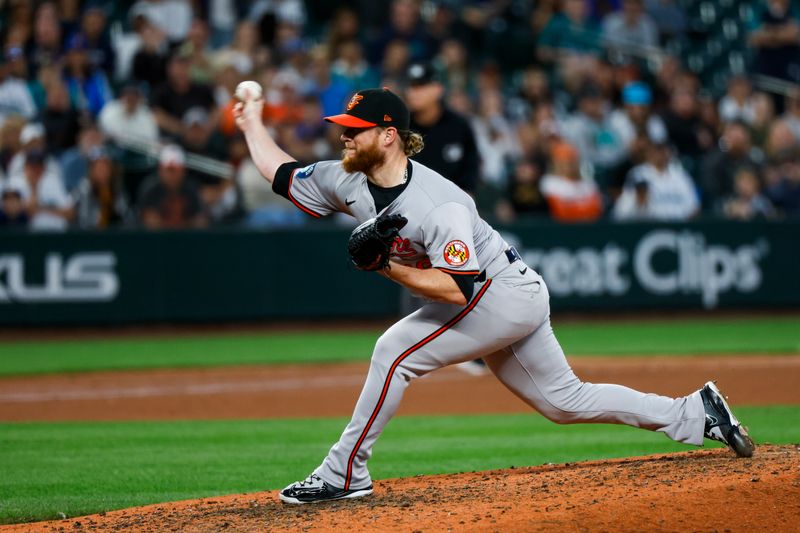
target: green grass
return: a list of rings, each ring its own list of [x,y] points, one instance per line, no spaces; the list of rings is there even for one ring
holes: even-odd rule
[[[9,375],[108,370],[260,364],[333,362],[367,360],[380,331],[339,332],[312,330],[298,333],[270,333],[230,335],[205,335],[150,338],[119,338],[87,340],[0,342],[0,375]],[[557,336],[568,355],[688,355],[718,353],[800,353],[800,317],[765,317],[747,319],[713,319],[691,320],[567,323],[554,325]]]
[[[0,424],[0,524],[79,515],[124,507],[205,496],[276,489],[308,474],[322,459],[346,423],[345,418],[243,421],[141,422],[92,423],[26,423]],[[601,425],[558,426],[535,414],[430,417],[400,417],[391,422],[375,448],[370,466],[373,479],[500,468],[689,450],[693,448],[671,442],[663,435],[621,426]],[[800,407],[738,407],[737,411],[758,441],[777,443],[800,442]]]

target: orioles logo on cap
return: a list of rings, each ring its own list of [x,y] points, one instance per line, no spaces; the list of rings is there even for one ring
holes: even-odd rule
[[[363,95],[357,94],[355,94],[351,99],[347,105],[346,107],[347,111],[351,110],[363,99]]]
[[[457,240],[450,241],[445,247],[443,255],[445,260],[449,265],[457,267],[464,265],[469,260],[469,251],[467,246],[463,241]]]

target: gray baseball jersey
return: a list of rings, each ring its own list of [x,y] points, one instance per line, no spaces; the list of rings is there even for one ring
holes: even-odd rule
[[[550,419],[560,423],[597,422],[625,424],[662,432],[677,441],[693,444],[703,443],[705,415],[699,391],[680,399],[641,393],[620,385],[583,383],[571,370],[550,325],[549,293],[542,277],[511,253],[502,238],[479,216],[471,198],[442,176],[414,161],[412,177],[404,191],[385,208],[387,214],[399,213],[408,219],[393,252],[395,260],[424,268],[430,265],[456,275],[481,275],[476,278],[474,294],[466,306],[432,302],[394,324],[378,339],[372,355],[370,369],[352,417],[343,434],[314,473],[330,485],[350,490],[370,488],[371,480],[366,464],[371,455],[373,444],[396,411],[409,381],[441,367],[482,357],[496,377],[524,401]],[[378,214],[364,174],[344,172],[339,161],[327,161],[289,171],[287,166],[279,170],[272,187],[315,218],[337,211],[352,214],[360,223]]]
[[[411,161],[412,169],[410,182],[404,191],[378,214],[367,184],[367,176],[362,173],[347,173],[342,167],[341,161],[323,161],[293,171],[288,184],[288,197],[296,205],[313,216],[322,216],[338,211],[350,214],[361,223],[381,213],[403,215],[409,222],[400,232],[400,239],[396,240],[392,252],[393,259],[407,265],[422,268],[434,267],[453,274],[477,275],[492,260],[508,248],[508,244],[479,216],[473,199],[450,181],[420,163]]]

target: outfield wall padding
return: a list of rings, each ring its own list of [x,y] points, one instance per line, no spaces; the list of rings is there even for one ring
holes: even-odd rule
[[[266,319],[389,318],[399,314],[400,288],[377,275],[355,271],[348,263],[345,250],[349,229],[321,223],[302,230],[263,231],[225,230],[174,232],[115,231],[102,233],[0,233],[0,324],[6,325],[237,321]],[[626,224],[559,225],[547,222],[532,222],[498,228],[507,240],[518,247],[527,263],[543,274],[551,293],[553,308],[577,310],[654,309],[773,308],[800,307],[800,281],[798,277],[800,222],[738,223],[712,221],[678,225]]]

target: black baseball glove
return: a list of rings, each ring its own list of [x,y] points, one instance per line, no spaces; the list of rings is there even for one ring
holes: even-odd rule
[[[360,270],[371,271],[381,270],[389,266],[390,253],[393,241],[399,236],[399,232],[407,223],[407,219],[398,213],[390,215],[383,215],[366,221],[354,229],[350,236],[348,244],[348,252],[353,265]]]

